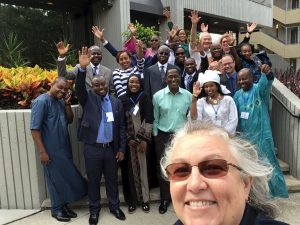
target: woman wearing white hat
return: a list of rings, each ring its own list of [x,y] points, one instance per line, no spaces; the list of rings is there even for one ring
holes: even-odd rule
[[[190,116],[192,120],[209,120],[216,125],[224,128],[230,133],[234,135],[235,133],[238,122],[238,115],[236,106],[234,101],[231,96],[224,94],[228,94],[231,92],[225,88],[227,87],[220,85],[220,77],[218,71],[206,70],[205,74],[199,74],[199,78],[197,82],[193,85],[193,97],[191,106],[190,111]]]

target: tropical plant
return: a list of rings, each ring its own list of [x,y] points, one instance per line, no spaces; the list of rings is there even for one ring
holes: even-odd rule
[[[29,64],[29,61],[23,56],[23,52],[27,49],[21,45],[23,45],[23,41],[18,40],[18,36],[15,34],[11,32],[6,36],[4,35],[2,39],[2,43],[0,47],[1,56],[0,59],[0,64],[6,67],[10,68],[14,67],[25,66]]]
[[[151,37],[154,35],[159,35],[159,31],[156,31],[154,26],[148,27],[146,27],[141,24],[136,20],[134,24],[136,28],[136,38],[143,41],[145,43],[149,46]],[[128,39],[130,38],[131,34],[129,30],[126,31],[121,34]]]
[[[70,37],[70,32],[67,25],[70,21],[70,17],[68,13],[64,13],[60,11],[52,11],[27,7],[3,4],[1,2],[0,13],[0,39],[4,35],[8,36],[10,32],[18,35],[19,40],[23,40],[23,45],[26,46],[26,50],[21,54],[30,61],[30,66],[38,65],[44,68],[48,68],[49,64],[48,63],[52,61],[51,57],[48,53],[47,45],[44,43],[50,43],[54,40],[60,40],[64,37]],[[0,40],[0,41],[2,45],[3,40]],[[3,64],[0,65],[8,67]]]
[[[66,61],[67,65],[71,65],[75,66],[78,62],[78,51],[77,49],[73,49],[71,43],[70,45],[69,43],[71,42],[67,39],[65,39],[63,40],[64,46],[67,46],[69,44],[69,45],[69,49],[67,54],[66,57]],[[56,45],[57,43],[53,41],[52,44],[47,44],[49,50],[48,50],[51,57],[52,58],[52,62],[48,63],[50,67],[51,68],[55,69],[57,66],[57,60],[58,54]]]
[[[0,109],[26,108],[29,108],[31,103],[36,97],[50,89],[50,84],[54,81],[57,76],[57,70],[46,70],[42,69],[38,66],[32,67],[24,67],[10,68],[0,67]]]
[[[291,70],[293,69],[289,69],[285,71],[277,70],[275,71],[275,75],[278,80],[279,80],[289,89],[296,95],[300,98],[300,69],[296,70],[298,71]]]

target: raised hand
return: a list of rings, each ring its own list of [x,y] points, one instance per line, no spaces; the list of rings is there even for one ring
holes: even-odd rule
[[[261,72],[262,72],[267,75],[268,74],[272,71],[271,70],[270,66],[266,64],[262,64],[260,68],[261,68]]]
[[[232,46],[233,46],[235,42],[235,37],[234,39],[233,32],[232,31],[228,31],[228,34],[226,39],[227,39],[229,45]]]
[[[129,23],[128,25],[128,29],[129,29],[132,36],[135,36],[137,30],[134,24],[133,23]]]
[[[255,29],[257,26],[257,25],[254,21],[249,27],[249,24],[247,24],[247,31],[248,33],[252,33]]]
[[[198,16],[198,11],[193,10],[192,12],[191,10],[191,16],[189,16],[190,19],[192,24],[197,24],[201,18],[202,17]]]
[[[101,42],[104,42],[105,41],[104,34],[104,28],[101,29],[101,27],[99,30],[98,26],[93,26],[92,28],[92,32],[96,38],[97,37]]]
[[[180,26],[177,25],[173,26],[173,27],[171,31],[167,31],[169,36],[169,39],[172,40],[175,36],[179,29],[179,27]]]
[[[163,15],[168,19],[166,20],[171,20],[171,15],[170,10],[169,10],[166,8],[163,9]]]
[[[69,45],[68,43],[66,47],[64,44],[65,43],[61,41],[57,43],[56,46],[60,57],[63,57],[61,58],[65,57],[65,56],[67,53],[69,49]]]
[[[201,82],[197,81],[193,84],[193,95],[198,96],[200,95],[202,89],[200,85],[200,83]]]
[[[79,63],[81,68],[84,69],[90,64],[91,56],[89,51],[87,47],[82,47],[82,49],[83,50],[79,51]]]
[[[206,25],[203,23],[202,22],[200,27],[202,32],[208,32],[208,24]]]
[[[143,41],[139,40],[137,40],[136,44],[136,48],[140,48],[141,50],[143,47]]]

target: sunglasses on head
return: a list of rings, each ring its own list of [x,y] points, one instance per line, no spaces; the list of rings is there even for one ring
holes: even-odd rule
[[[190,176],[192,169],[193,166],[197,166],[199,170],[199,171],[203,176],[207,178],[212,179],[223,177],[227,175],[229,168],[229,166],[231,166],[239,170],[239,171],[243,171],[240,167],[234,164],[230,163],[229,164],[226,160],[220,159],[211,159],[213,160],[209,160],[203,161],[198,163],[198,165],[191,165],[187,163],[175,163],[168,165],[165,169],[170,180],[172,180],[181,181],[186,179]]]
[[[98,52],[94,52],[90,54],[93,55],[100,55],[98,56],[102,55],[102,54]]]

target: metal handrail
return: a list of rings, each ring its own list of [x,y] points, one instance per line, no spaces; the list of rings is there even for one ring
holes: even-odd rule
[[[294,117],[296,118],[300,118],[300,114],[296,114],[292,112],[291,111],[277,96],[272,92],[271,91],[271,96],[275,98],[289,113]]]

